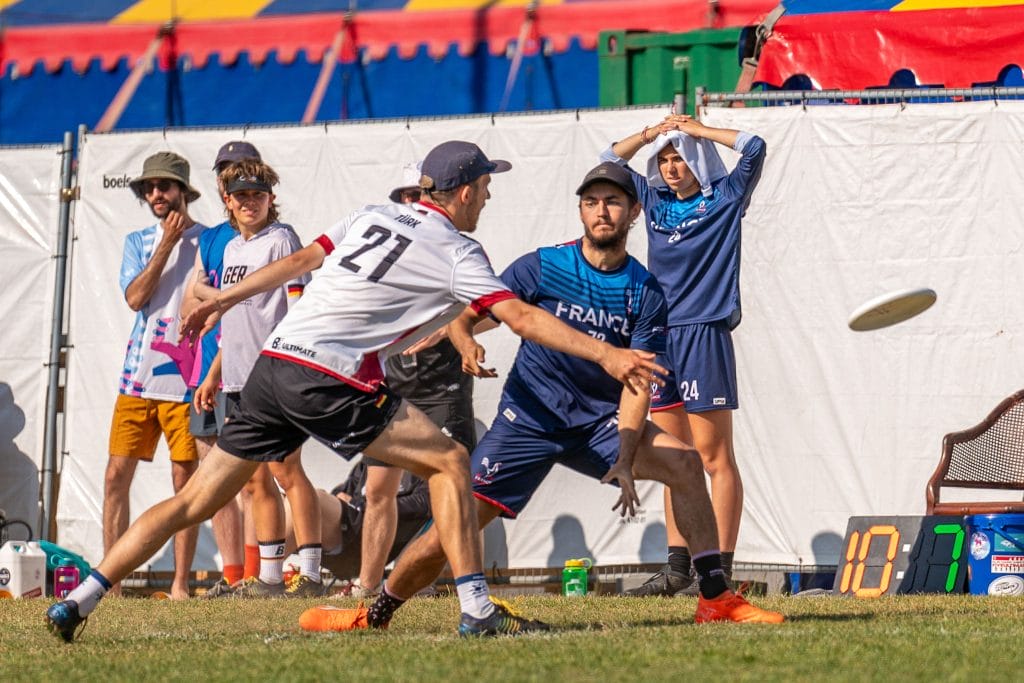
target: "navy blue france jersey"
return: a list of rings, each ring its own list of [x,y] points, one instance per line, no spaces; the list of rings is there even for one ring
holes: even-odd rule
[[[569,244],[543,248],[518,258],[500,277],[507,287],[525,302],[539,306],[575,329],[617,347],[638,349],[661,354],[665,351],[666,302],[661,289],[654,277],[631,255],[621,267],[613,271],[601,271],[590,265],[582,255],[581,240]],[[505,385],[498,412],[514,423],[548,431],[574,428],[607,419],[618,410],[622,385],[604,372],[598,364],[552,350],[523,339]]]
[[[731,174],[712,183],[713,195],[705,198],[701,193],[681,201],[670,190],[651,188],[645,176],[629,169],[645,214],[648,239],[648,266],[664,290],[668,301],[670,326],[727,320],[733,328],[739,321],[741,304],[739,286],[740,267],[741,221],[760,176],[766,153],[765,140],[748,133],[740,133],[734,148],[743,154]]]

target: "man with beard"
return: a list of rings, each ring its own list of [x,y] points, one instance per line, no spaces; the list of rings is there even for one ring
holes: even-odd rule
[[[109,458],[105,474],[103,513],[104,550],[109,550],[129,527],[129,491],[139,460],[152,461],[161,432],[169,447],[174,490],[182,489],[195,470],[198,456],[194,439],[189,430],[190,412],[189,390],[185,382],[191,375],[195,352],[186,343],[178,343],[179,308],[195,259],[199,234],[206,228],[189,218],[188,204],[201,196],[189,183],[189,162],[172,152],[159,152],[145,159],[142,174],[129,183],[136,196],[146,203],[159,222],[126,236],[120,274],[120,285],[127,304],[137,314],[128,344],[109,440]],[[195,551],[198,529],[194,526],[178,532],[174,538],[175,573],[170,597],[185,600],[189,595],[188,576]]]
[[[699,579],[700,593],[696,614],[696,622],[726,621],[756,623],[780,623],[783,615],[755,607],[729,589],[722,570],[714,514],[706,488],[699,453],[647,420],[651,396],[644,392],[630,392],[590,362],[541,346],[524,338],[506,382],[494,422],[470,458],[480,529],[498,516],[517,517],[556,462],[622,489],[613,510],[632,517],[639,502],[633,478],[656,480],[671,486],[676,522],[688,534]],[[574,242],[540,249],[515,260],[500,278],[520,299],[548,311],[575,329],[617,347],[662,354],[665,346],[667,309],[664,295],[655,278],[626,251],[627,235],[641,208],[628,171],[613,163],[604,163],[588,172],[577,191],[584,236]],[[436,530],[432,528],[405,548],[378,599],[394,608],[432,582],[443,569],[445,558]],[[485,353],[471,335],[497,326],[493,320],[468,309],[449,326],[450,337],[462,355],[464,371],[476,377],[496,377],[495,371],[481,367]],[[369,626],[383,628],[388,622],[374,620],[379,604],[370,609]],[[322,611],[323,621],[330,620],[330,608]]]

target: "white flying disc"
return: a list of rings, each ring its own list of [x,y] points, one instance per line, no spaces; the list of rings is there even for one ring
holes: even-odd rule
[[[856,309],[849,318],[848,325],[853,331],[870,331],[893,325],[907,320],[923,312],[933,305],[937,298],[936,292],[929,288],[914,288],[893,292],[871,299]]]

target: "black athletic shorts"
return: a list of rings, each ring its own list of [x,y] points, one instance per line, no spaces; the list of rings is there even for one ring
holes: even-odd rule
[[[376,392],[364,392],[314,369],[289,361],[260,355],[241,393],[241,400],[231,413],[218,440],[218,445],[228,453],[252,461],[281,461],[309,437],[313,437],[347,459],[362,451],[381,434],[393,418],[402,401],[382,384]]]

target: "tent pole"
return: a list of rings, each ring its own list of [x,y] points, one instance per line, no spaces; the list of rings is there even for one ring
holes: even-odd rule
[[[68,130],[64,135],[61,151],[61,183],[57,248],[55,256],[55,277],[50,350],[48,366],[48,383],[45,416],[44,459],[41,480],[42,504],[39,523],[39,538],[51,541],[51,523],[55,518],[54,502],[56,498],[57,444],[57,414],[63,410],[63,399],[60,379],[62,363],[61,355],[66,346],[66,337],[64,333],[64,312],[70,216],[70,205],[77,197],[72,185],[73,137]]]
[[[156,37],[150,44],[145,52],[136,63],[131,72],[119,89],[102,116],[93,131],[99,133],[108,132],[113,129],[130,102],[165,39],[175,29],[173,20],[161,27]]]
[[[510,99],[521,65],[526,43],[534,22],[538,4],[538,0],[531,0],[517,38],[516,45],[498,112],[506,112]]]
[[[348,11],[344,16],[342,25],[336,33],[330,46],[323,56],[320,72],[316,83],[308,101],[301,122],[308,123],[315,121],[341,52],[352,18],[352,12]]]

